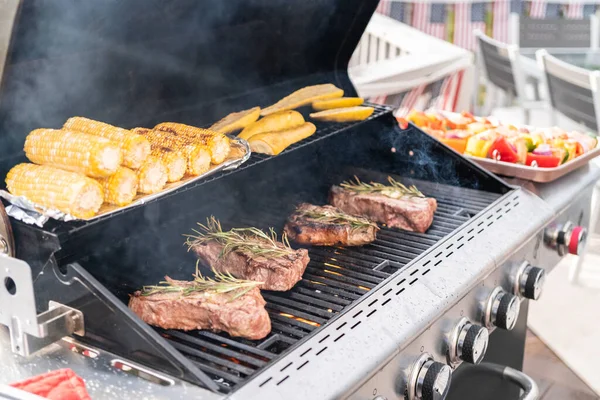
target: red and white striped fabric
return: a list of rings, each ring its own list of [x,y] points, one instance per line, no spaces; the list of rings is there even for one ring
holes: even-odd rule
[[[438,4],[422,3],[414,3],[413,8],[412,21],[411,25],[415,28],[425,33],[440,39],[446,39],[446,26],[445,19],[442,15],[438,16],[433,16],[431,13],[433,7],[445,7],[445,4]],[[439,17],[436,21],[435,17]],[[438,22],[443,20],[445,22]]]
[[[460,71],[456,73],[449,76],[445,79],[442,87],[440,91],[440,95],[436,102],[433,106],[437,109],[448,111],[457,111],[456,108],[458,97],[460,93],[461,85],[464,71]]]
[[[499,41],[504,43],[508,43],[509,37],[509,26],[510,4],[510,0],[496,0],[493,4],[493,38]]]
[[[391,0],[380,0],[377,9],[376,7],[376,12],[377,12],[384,15],[388,15],[390,14],[390,10]]]
[[[484,32],[486,27],[484,15],[479,15],[480,14],[484,14],[484,10],[478,9],[477,13],[478,15],[472,15],[473,7],[477,6],[479,9],[481,6],[485,7],[485,3],[459,3],[455,5],[454,44],[471,51],[475,49],[476,43],[473,31],[478,29]]]
[[[384,95],[382,96],[377,96],[373,98],[370,98],[369,101],[376,104],[385,104],[387,98],[388,97]]]
[[[571,1],[568,5],[567,7],[566,16],[567,19],[583,19],[584,15],[584,5],[582,2],[576,1]]]
[[[546,14],[547,1],[545,0],[532,0],[529,15],[532,18],[545,18]]]
[[[407,93],[404,97],[398,109],[394,114],[398,117],[403,117],[407,115],[412,109],[416,107],[420,97],[427,85],[421,85],[414,88]]]

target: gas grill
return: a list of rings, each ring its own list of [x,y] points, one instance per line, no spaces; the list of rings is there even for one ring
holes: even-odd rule
[[[41,228],[10,219],[4,239],[8,250],[14,237],[14,257],[1,257],[0,321],[11,326],[11,351],[25,356],[58,340],[59,348],[79,353],[74,370],[91,382],[92,398],[102,398],[107,375],[122,398],[142,378],[154,383],[141,389],[144,398],[319,398],[392,399],[467,398],[474,388],[486,398],[517,398],[519,390],[482,377],[479,362],[485,360],[521,369],[528,299],[538,298],[544,276],[567,252],[577,253],[584,244],[592,187],[600,172],[586,167],[553,184],[520,187],[522,182],[507,183],[461,157],[412,126],[401,131],[388,107],[370,104],[377,109],[369,119],[358,123],[317,123],[318,132],[274,157],[254,154],[240,168],[219,173],[140,206],[88,222],[49,221]],[[17,150],[30,128],[57,125],[72,115],[84,115],[125,127],[150,126],[167,119],[204,127],[231,111],[270,104],[302,86],[330,82],[356,96],[346,72],[348,60],[378,2],[351,0],[336,2],[238,1],[199,10],[195,1],[149,3],[132,0],[120,2],[21,2],[0,92],[1,173],[25,157]],[[190,279],[196,258],[183,247],[184,235],[209,216],[219,217],[225,228],[249,226],[280,229],[297,203],[326,204],[329,187],[351,177],[382,182],[390,175],[438,200],[433,225],[423,234],[382,227],[375,242],[358,248],[309,248],[310,261],[302,280],[288,292],[263,292],[273,329],[264,340],[252,341],[206,331],[161,330],[146,325],[126,307],[129,295],[143,285],[155,283],[167,275],[176,279]],[[88,102],[89,92],[69,86],[88,71],[91,80],[102,83]],[[7,382],[21,368],[9,362],[0,368]],[[36,365],[52,365],[53,353],[47,349]],[[65,95],[55,103],[57,80]],[[29,118],[22,117],[23,109],[40,110]],[[89,69],[100,56],[105,60],[101,67]],[[41,38],[53,37],[52,46]]]

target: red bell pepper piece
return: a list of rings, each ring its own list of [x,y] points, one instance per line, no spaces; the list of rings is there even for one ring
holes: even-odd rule
[[[70,369],[60,369],[36,376],[17,383],[11,384],[12,387],[52,400],[92,400],[86,390],[83,380]]]
[[[535,161],[535,165],[542,168],[551,168],[559,166],[561,163],[561,158],[555,155],[543,155],[531,153],[527,153],[526,165],[531,166]]]
[[[498,137],[494,142],[490,148],[488,152],[488,157],[497,160],[510,163],[515,163],[519,160],[519,156],[516,148],[515,148],[503,137]]]

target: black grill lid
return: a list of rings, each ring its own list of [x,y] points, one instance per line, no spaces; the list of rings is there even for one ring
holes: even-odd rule
[[[101,0],[89,1],[67,0],[54,1],[22,0],[14,26],[0,93],[0,160],[21,152],[24,136],[32,129],[40,127],[60,127],[69,116],[81,115],[127,127],[152,124],[169,119],[201,125],[212,123],[229,112],[256,105],[265,106],[303,85],[327,82],[335,83],[351,94],[355,92],[347,76],[348,62],[377,4],[378,0],[216,0],[210,1],[184,0]]]

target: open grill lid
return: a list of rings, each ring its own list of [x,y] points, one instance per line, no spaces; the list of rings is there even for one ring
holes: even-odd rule
[[[14,154],[20,155],[25,135],[31,130],[40,127],[60,127],[70,116],[81,115],[125,127],[150,126],[169,119],[196,125],[208,125],[230,112],[249,106],[249,96],[258,105],[267,106],[302,85],[331,82],[343,88],[349,94],[355,94],[346,72],[350,57],[377,4],[378,0],[310,0],[237,0],[202,2],[192,0],[154,1],[140,0],[83,2],[71,0],[57,2],[22,0],[15,20],[0,90],[0,175],[15,163]],[[236,100],[243,95],[243,104]]]

